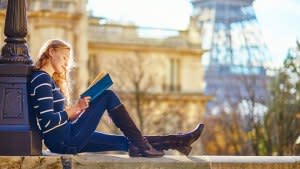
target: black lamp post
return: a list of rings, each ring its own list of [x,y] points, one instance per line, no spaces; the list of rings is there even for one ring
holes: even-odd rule
[[[36,128],[36,124],[34,120],[34,115],[29,111],[27,90],[28,76],[30,75],[32,67],[32,61],[28,53],[28,50],[25,38],[27,34],[27,23],[26,4],[26,0],[8,0],[5,23],[5,28],[4,32],[6,37],[5,42],[6,42],[2,49],[0,59],[0,155],[41,155],[41,140],[38,132]]]

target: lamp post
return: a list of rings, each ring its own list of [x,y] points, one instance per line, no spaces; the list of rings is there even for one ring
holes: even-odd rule
[[[26,0],[8,0],[6,15],[4,32],[6,37],[4,46],[2,48],[0,58],[0,155],[41,155],[41,141],[39,133],[38,133],[34,119],[34,115],[30,112],[28,104],[28,95],[27,91],[28,76],[30,75],[32,67],[32,61],[28,53],[28,50],[25,38],[27,34],[27,23],[26,4]]]

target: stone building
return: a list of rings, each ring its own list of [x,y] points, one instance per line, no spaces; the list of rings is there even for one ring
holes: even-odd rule
[[[118,92],[134,116],[144,133],[149,134],[164,134],[181,130],[187,130],[202,120],[202,118],[206,104],[211,98],[202,94],[203,86],[203,68],[200,61],[201,57],[204,52],[200,47],[199,34],[192,18],[189,27],[185,30],[172,30],[140,27],[130,24],[123,24],[111,22],[97,17],[89,16],[86,6],[87,0],[27,0],[28,4],[28,33],[27,40],[31,57],[35,60],[39,49],[44,42],[49,39],[59,38],[70,42],[74,49],[74,54],[77,65],[72,75],[74,85],[73,90],[74,96],[77,96],[86,89],[89,83],[97,74],[101,70],[105,70],[111,74],[114,82],[113,89]],[[4,33],[4,23],[6,4],[6,0],[0,0],[0,31]],[[153,33],[160,33],[169,34],[169,36],[159,37],[154,36]],[[3,45],[5,37],[3,33],[0,36],[1,47]],[[105,126],[102,127],[106,130]]]

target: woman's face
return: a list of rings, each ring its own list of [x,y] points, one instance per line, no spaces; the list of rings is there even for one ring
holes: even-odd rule
[[[68,65],[68,61],[70,56],[70,49],[64,48],[52,48],[51,50],[50,48],[51,64],[53,68],[56,73],[62,73],[66,71]]]

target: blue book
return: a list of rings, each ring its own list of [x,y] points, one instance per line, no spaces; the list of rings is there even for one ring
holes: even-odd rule
[[[90,96],[91,98],[91,103],[94,100],[100,95],[113,84],[111,78],[108,73],[101,71],[93,81],[87,89],[87,90],[80,95],[80,97]]]

